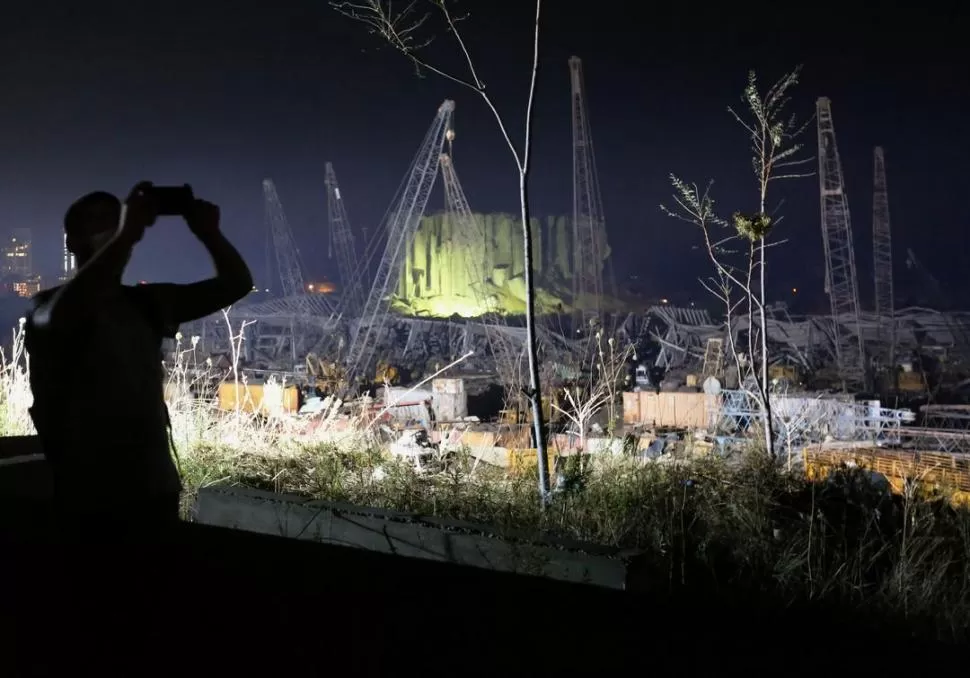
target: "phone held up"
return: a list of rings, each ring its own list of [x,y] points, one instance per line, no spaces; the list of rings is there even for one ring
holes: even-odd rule
[[[188,213],[194,200],[194,195],[191,187],[187,184],[182,186],[154,186],[152,190],[157,206],[157,215],[162,216],[183,216]]]

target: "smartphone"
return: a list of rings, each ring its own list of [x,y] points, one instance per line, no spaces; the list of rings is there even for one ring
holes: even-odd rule
[[[182,186],[156,186],[153,188],[154,196],[157,202],[158,216],[183,216],[188,213],[194,200],[194,195],[190,186],[186,184]]]

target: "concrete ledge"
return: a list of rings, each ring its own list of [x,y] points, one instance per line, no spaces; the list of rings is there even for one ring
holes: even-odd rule
[[[613,589],[626,589],[629,566],[636,554],[589,544],[532,537],[469,523],[277,494],[244,488],[217,485],[199,490],[195,506],[196,520],[205,525],[234,528],[259,533],[347,546],[378,552],[447,562],[492,570],[544,576],[554,580],[585,583]]]
[[[33,435],[31,436],[0,436],[0,464],[11,463],[31,459],[38,459],[43,457],[43,450],[38,436]]]
[[[14,437],[0,437],[0,496],[6,501],[48,501],[52,495],[50,471],[37,436],[18,436]]]

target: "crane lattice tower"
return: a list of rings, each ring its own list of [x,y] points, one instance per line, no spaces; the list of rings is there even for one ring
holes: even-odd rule
[[[570,57],[573,151],[573,251],[572,298],[576,317],[584,320],[601,314],[603,308],[604,278],[603,274],[604,266],[605,222],[587,108],[581,58]]]
[[[379,263],[370,292],[365,302],[358,322],[353,332],[346,360],[348,384],[366,369],[374,356],[389,314],[389,296],[392,290],[391,282],[399,279],[406,246],[411,241],[424,213],[439,170],[440,158],[451,129],[455,102],[446,99],[441,105],[412,163],[406,182],[395,207],[390,214],[386,227],[386,242],[383,255]]]
[[[306,296],[304,277],[297,247],[276,189],[274,182],[267,178],[263,182],[266,221],[271,237],[281,284],[281,290],[283,298],[301,299]]]
[[[446,213],[454,222],[453,239],[467,268],[472,294],[481,314],[479,319],[494,360],[497,373],[504,383],[521,383],[520,369],[522,362],[519,358],[521,352],[507,333],[508,326],[496,304],[496,299],[491,293],[488,283],[490,275],[486,272],[485,263],[478,254],[481,250],[480,244],[487,239],[483,224],[473,214],[455,169],[453,158],[447,152],[441,155],[441,174],[444,188]],[[449,137],[449,152],[453,140]]]
[[[873,234],[874,308],[878,325],[880,341],[888,345],[891,365],[894,360],[895,350],[894,286],[893,271],[892,242],[884,153],[882,147],[875,147],[874,152]]]
[[[831,110],[831,101],[823,96],[817,100],[818,147],[822,237],[826,263],[825,287],[830,299],[837,368],[844,388],[863,387],[866,381],[865,354],[859,315],[859,297],[850,216]]]
[[[336,251],[341,294],[340,309],[342,313],[354,315],[359,313],[364,304],[363,291],[358,273],[359,265],[353,233],[332,163],[328,162],[325,165],[325,182],[328,199],[328,215],[329,237],[328,255],[331,259]]]

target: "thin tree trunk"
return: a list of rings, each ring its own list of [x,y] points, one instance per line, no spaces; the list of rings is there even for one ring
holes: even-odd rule
[[[747,338],[748,348],[748,366],[747,375],[749,375],[757,381],[756,363],[757,355],[755,348],[755,339],[754,334],[755,326],[754,322],[755,312],[755,293],[753,285],[753,281],[756,252],[754,248],[754,241],[749,242],[748,266],[745,290],[747,297],[747,312],[748,334]]]
[[[539,491],[544,506],[550,491],[550,482],[548,472],[548,452],[546,444],[545,425],[542,408],[541,387],[539,375],[538,352],[538,345],[536,333],[535,286],[533,275],[533,248],[529,198],[527,184],[528,166],[525,170],[520,172],[520,183],[519,187],[523,238],[524,279],[526,290],[526,320],[529,379],[528,397],[530,401],[533,425],[533,431],[537,453]]]
[[[766,448],[771,458],[775,458],[771,404],[769,392],[768,349],[766,311],[765,306],[766,302],[765,285],[766,279],[765,266],[766,260],[764,239],[761,239],[759,249],[760,272],[759,270],[760,296],[759,313],[761,328],[761,386],[763,405],[763,425],[765,436]]]

